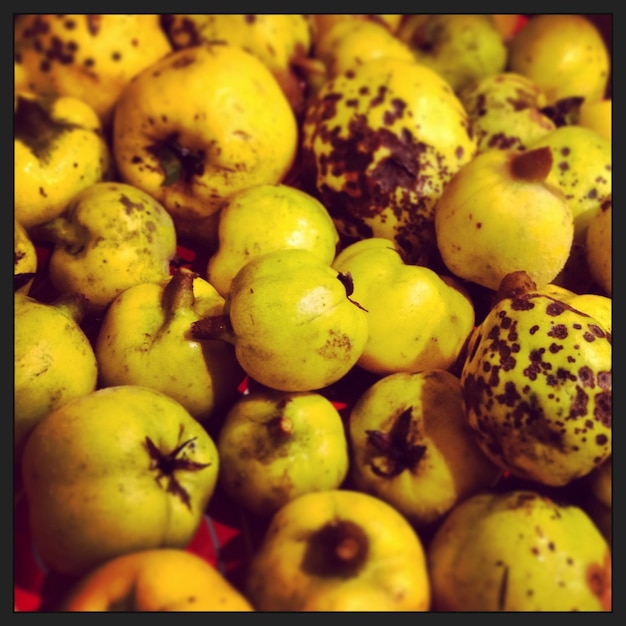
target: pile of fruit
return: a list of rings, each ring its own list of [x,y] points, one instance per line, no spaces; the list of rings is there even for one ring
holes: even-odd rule
[[[36,611],[611,611],[612,419],[611,223],[612,195],[610,44],[590,16],[455,14],[123,14],[20,14],[14,19],[15,295],[14,485],[16,516],[16,600],[37,594]],[[246,544],[237,567],[227,567],[201,543],[220,521]],[[22,571],[29,558],[45,573],[38,589],[24,589]]]

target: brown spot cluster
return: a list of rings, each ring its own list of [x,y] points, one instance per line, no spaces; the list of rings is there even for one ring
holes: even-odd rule
[[[38,15],[31,20],[28,26],[20,32],[18,45],[26,45],[42,57],[39,67],[40,71],[45,74],[51,71],[53,63],[58,63],[64,67],[78,62],[79,44],[71,37],[81,25],[74,19],[69,18],[63,14],[54,15]],[[87,14],[83,16],[85,28],[89,36],[96,37],[101,29],[102,15],[94,14]],[[52,33],[54,20],[61,21],[63,30],[67,31],[63,37]],[[83,60],[84,67],[91,67],[95,64],[93,58],[87,58]],[[121,54],[114,52],[112,56],[113,60],[121,60]],[[15,55],[15,60],[21,62],[22,56],[18,50]]]
[[[317,154],[314,148],[304,145],[302,153],[303,184],[306,190],[322,201],[345,234],[362,238],[372,235],[371,220],[385,220],[385,214],[390,211],[401,225],[397,241],[410,259],[412,250],[420,244],[426,247],[434,244],[433,210],[435,200],[452,174],[442,157],[432,146],[418,140],[409,127],[405,126],[399,131],[390,126],[407,115],[407,104],[401,98],[389,98],[384,85],[370,98],[369,107],[388,106],[383,113],[383,126],[371,128],[366,114],[354,112],[349,122],[344,137],[340,133],[340,127],[333,122],[337,112],[337,105],[344,97],[339,93],[327,93],[315,107],[309,110],[305,125],[314,130],[311,145],[318,141],[330,147],[330,151]],[[323,181],[331,176],[343,178],[341,190]],[[388,154],[376,161],[376,154],[383,147]],[[362,89],[360,96],[365,97],[370,95],[369,89]]]
[[[330,329],[328,337],[325,343],[318,351],[321,356],[326,359],[332,360],[336,359],[343,360],[349,355],[352,349],[352,345],[349,336],[334,329]]]
[[[593,341],[610,341],[610,335],[596,325],[584,322],[587,316],[556,300],[532,294],[504,301],[483,324],[470,347],[462,374],[463,392],[468,413],[482,445],[494,456],[502,459],[509,467],[514,468],[518,457],[522,456],[539,465],[558,463],[558,457],[579,454],[587,458],[594,445],[602,450],[596,457],[600,463],[610,442],[612,407],[611,370],[594,371],[581,357],[587,335],[593,336]],[[544,321],[528,327],[523,333],[519,330],[522,317],[527,314],[534,316],[542,310],[546,312]],[[564,361],[559,353],[570,352],[571,358]],[[557,319],[567,312],[576,314]],[[553,459],[549,449],[557,451]],[[541,344],[541,336],[546,339],[545,346]],[[537,443],[543,451],[537,453]]]

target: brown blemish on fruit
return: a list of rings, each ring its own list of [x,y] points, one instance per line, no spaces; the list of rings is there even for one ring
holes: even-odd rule
[[[607,611],[611,611],[612,607],[612,566],[610,553],[607,549],[604,560],[602,564],[593,563],[588,566],[586,572],[586,581],[592,593],[599,598],[603,610]]]
[[[87,29],[90,35],[95,36],[99,33],[101,26],[102,19],[102,15],[92,14],[88,14],[90,15],[85,16],[86,21]]]
[[[124,206],[126,214],[128,215],[132,214],[133,211],[137,211],[141,212],[145,210],[145,206],[143,202],[132,202],[128,196],[122,193],[120,196],[120,203]]]
[[[351,353],[352,345],[349,336],[344,333],[331,329],[329,332],[329,336],[325,343],[317,352],[325,359],[336,359],[338,358],[342,360]]]
[[[191,65],[195,62],[195,55],[182,55],[175,58],[174,62],[171,63],[171,67],[174,69],[182,69]]]

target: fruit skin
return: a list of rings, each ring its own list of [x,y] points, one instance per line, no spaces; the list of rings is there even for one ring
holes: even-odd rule
[[[44,563],[55,572],[79,577],[112,558],[138,550],[164,547],[185,548],[193,538],[216,485],[219,461],[215,444],[203,427],[176,401],[153,389],[129,385],[98,389],[90,394],[70,401],[45,416],[33,431],[27,442],[22,462],[22,476],[29,509],[29,520],[33,541]]]
[[[258,611],[346,610],[426,611],[430,608],[430,588],[423,547],[419,537],[404,517],[389,505],[375,497],[358,492],[342,489],[304,494],[284,505],[273,517],[257,552],[252,556],[245,583],[245,594]]]
[[[348,473],[348,447],[341,416],[331,402],[321,394],[308,392],[292,393],[260,389],[242,397],[229,410],[219,431],[217,444],[220,461],[219,483],[227,494],[247,510],[262,516],[270,516],[289,501],[304,493],[339,488]]]
[[[461,91],[471,81],[503,71],[507,62],[507,48],[501,33],[492,17],[484,14],[414,14],[405,17],[398,31],[397,37],[410,47],[419,63],[431,68],[447,81],[455,92]]]
[[[599,208],[591,218],[587,228],[585,253],[590,272],[596,282],[608,296],[612,296],[612,194],[608,194],[601,203]]]
[[[14,461],[19,466],[24,445],[34,427],[51,411],[57,409],[70,400],[86,395],[94,391],[97,383],[98,365],[92,345],[80,325],[85,315],[87,304],[81,294],[68,294],[49,303],[43,303],[22,293],[15,293],[14,300]]]
[[[262,184],[234,193],[219,212],[218,245],[207,264],[207,279],[223,297],[227,297],[233,278],[241,267],[250,260],[264,253],[285,248],[303,248],[315,253],[329,265],[334,260],[339,241],[339,234],[326,208],[314,197],[297,188],[284,184]]]
[[[435,611],[611,611],[611,551],[606,541],[584,511],[576,506],[561,504],[530,490],[515,490],[510,492],[477,494],[460,503],[444,521],[429,544],[428,560],[433,592],[433,602]]]
[[[55,243],[49,259],[49,273],[52,284],[59,293],[76,292],[82,293],[89,299],[89,314],[101,314],[117,295],[127,288],[139,283],[164,280],[170,276],[170,261],[176,253],[176,232],[172,219],[163,206],[146,193],[128,184],[116,182],[99,182],[77,193],[60,216],[42,225],[37,233]]]
[[[392,34],[396,33],[403,19],[403,14],[375,14],[370,13],[366,14],[309,14],[312,21],[314,33],[314,43],[317,44],[336,23],[348,21],[370,21],[383,26],[388,29]]]
[[[426,528],[437,522],[460,501],[480,490],[492,487],[501,475],[501,470],[487,458],[476,443],[473,432],[466,423],[461,385],[459,378],[444,370],[429,369],[418,373],[394,373],[379,379],[362,395],[352,409],[348,422],[351,456],[350,475],[355,488],[385,500],[419,528]]]
[[[552,170],[572,210],[574,221],[576,242],[583,242],[589,222],[603,200],[612,191],[612,154],[611,143],[593,130],[573,125],[560,126],[531,144],[528,149],[549,147],[553,155]]]
[[[608,333],[612,334],[612,298],[595,293],[590,294],[572,294],[571,296],[562,298],[562,300],[574,308],[587,314],[596,319]]]
[[[172,47],[161,27],[158,14],[22,14],[14,22],[14,52],[17,65],[23,68],[24,81],[29,90],[44,96],[70,96],[83,101],[94,109],[105,127],[109,125],[113,111],[120,93],[136,74],[170,52]]]
[[[613,511],[612,504],[612,457],[610,457],[587,476],[584,487],[587,493],[583,505],[586,511],[610,545],[612,544]]]
[[[585,247],[587,230],[590,221],[601,205],[602,199],[612,192],[612,156],[611,143],[596,132],[581,126],[564,125],[545,135],[530,145],[529,149],[547,147],[552,151],[553,157],[552,171],[572,210],[574,221],[574,238],[571,250],[565,265],[554,281],[564,285],[579,293],[590,291],[594,280],[587,263]]]
[[[321,60],[326,69],[325,77],[326,81],[375,58],[390,57],[413,61],[413,54],[408,46],[397,38],[389,29],[387,25],[373,20],[357,19],[336,21],[322,36],[317,39],[315,49],[315,58]]]
[[[583,101],[580,107],[577,124],[595,131],[609,141],[612,141],[612,98],[606,98],[598,101]]]
[[[35,246],[28,233],[24,227],[19,223],[17,219],[14,219],[14,269],[15,291],[28,295],[33,282],[34,274],[37,272],[38,260]]]
[[[474,325],[475,317],[471,299],[450,279],[442,277],[429,268],[405,263],[398,248],[391,240],[375,237],[355,242],[343,248],[333,262],[333,268],[344,274],[350,273],[354,282],[354,290],[351,297],[367,311],[369,333],[365,348],[357,364],[367,371],[382,375],[403,371],[411,372],[434,368],[448,369],[455,363]]]
[[[300,114],[304,99],[303,88],[294,68],[310,54],[312,43],[312,27],[310,16],[301,14],[166,14],[161,17],[165,30],[175,49],[187,48],[202,43],[214,43],[218,41],[237,46],[259,58],[271,71],[280,85],[296,114]]]
[[[139,551],[113,558],[88,573],[71,588],[58,610],[73,612],[108,612],[115,611],[138,612],[237,611],[253,611],[252,607],[245,597],[214,567],[197,555],[180,549],[157,548]]]
[[[611,62],[609,50],[600,33],[592,22],[583,15],[569,14],[543,14],[532,16],[526,24],[514,35],[509,44],[508,66],[511,71],[525,75],[535,82],[545,92],[548,104],[553,104],[559,100],[570,97],[584,97],[586,101],[593,102],[603,98],[607,87]]]
[[[524,76],[511,72],[499,72],[475,80],[467,84],[458,95],[470,118],[477,140],[479,153],[494,148],[524,150],[533,142],[556,129],[555,123],[540,110],[546,105],[545,95],[531,80]]]
[[[475,432],[479,445],[492,460],[516,476],[552,486],[562,486],[588,474],[611,454],[612,438],[612,354],[611,335],[598,320],[560,300],[546,295],[533,284],[520,286],[518,282],[529,277],[520,272],[505,279],[501,297],[470,337],[461,376],[468,422]]]
[[[546,147],[540,151],[492,150],[480,154],[460,169],[443,191],[435,209],[434,222],[438,247],[445,265],[454,275],[496,291],[505,275],[518,270],[525,270],[540,287],[545,286],[555,278],[564,266],[571,249],[574,229],[572,211],[561,190],[552,168],[552,152]]]
[[[201,222],[219,210],[232,193],[257,184],[282,182],[296,157],[298,130],[294,112],[272,73],[260,59],[236,46],[223,44],[204,44],[176,51],[142,71],[123,92],[116,107],[113,128],[113,153],[122,180],[143,190],[163,204],[176,221]]]
[[[141,385],[155,389],[175,399],[195,418],[202,422],[207,422],[227,409],[239,396],[238,387],[244,375],[236,359],[232,345],[222,341],[197,342],[189,337],[189,330],[192,323],[208,315],[218,315],[223,312],[224,300],[208,282],[190,270],[181,267],[169,280],[158,283],[145,282],[130,287],[118,295],[108,308],[99,327],[95,350],[100,372],[100,386]]]
[[[94,109],[80,99],[68,96],[46,97],[20,93],[16,97],[14,148],[14,205],[16,218],[27,230],[59,216],[75,194],[95,183],[110,179],[112,175],[112,157],[99,119]]]
[[[302,187],[320,199],[335,221],[340,234],[353,238],[383,237],[396,241],[407,262],[428,261],[434,253],[433,211],[445,186],[460,167],[471,160],[477,150],[467,113],[447,82],[432,70],[417,63],[387,57],[370,61],[355,69],[325,83],[307,109],[302,129]]]
[[[263,385],[282,391],[312,391],[324,388],[343,377],[356,363],[364,348],[368,333],[367,314],[348,298],[346,287],[335,270],[310,251],[302,249],[285,249],[267,253],[249,261],[236,275],[225,303],[225,311],[232,329],[230,340],[234,343],[237,359],[247,374]]]

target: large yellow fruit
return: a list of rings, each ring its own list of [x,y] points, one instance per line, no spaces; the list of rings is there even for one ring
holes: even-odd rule
[[[176,222],[197,223],[217,212],[234,192],[259,184],[280,182],[292,165],[297,149],[297,125],[293,110],[271,71],[261,60],[236,45],[204,44],[175,52],[145,70],[124,90],[115,111],[113,142],[114,157],[122,179],[146,192],[163,204]]]
[[[552,170],[553,158],[549,147],[531,151],[503,150],[496,149],[481,153],[459,170],[445,189],[436,207],[434,220],[437,242],[441,256],[447,268],[457,276],[496,291],[505,275],[518,270],[525,270],[540,288],[550,283],[562,269],[569,255],[573,239],[574,225],[572,210],[560,188],[557,177]]]
[[[101,389],[70,401],[50,412],[37,425],[28,439],[22,461],[22,472],[29,513],[29,523],[33,541],[45,565],[54,572],[74,576],[81,576],[112,558],[143,549],[186,547],[195,535],[217,482],[219,460],[216,446],[207,432],[178,402],[159,392],[145,387],[128,385]]]

